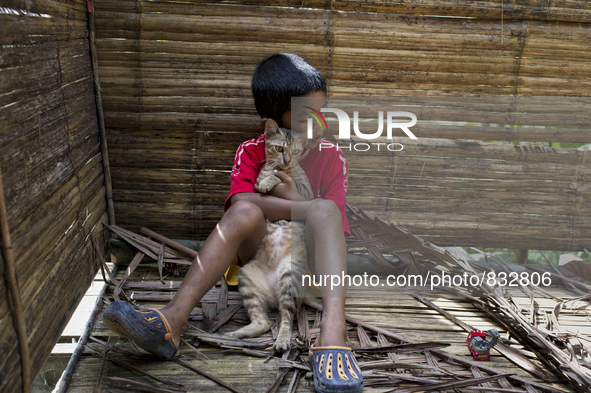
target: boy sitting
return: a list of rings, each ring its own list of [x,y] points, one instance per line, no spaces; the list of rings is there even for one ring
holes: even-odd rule
[[[265,158],[264,135],[241,144],[236,153],[232,176],[231,189],[225,204],[225,213],[202,247],[173,299],[161,310],[138,309],[124,302],[112,302],[103,315],[104,322],[113,331],[131,339],[144,349],[161,357],[172,357],[179,345],[181,331],[195,305],[210,288],[214,286],[229,268],[233,260],[248,263],[255,255],[266,233],[267,227],[266,220],[304,220],[309,263],[318,275],[340,275],[346,271],[347,252],[345,238],[348,228],[345,207],[348,168],[343,155],[333,144],[323,139],[323,129],[314,129],[313,138],[309,138],[299,163],[307,174],[316,199],[308,200],[292,190],[290,176],[280,171],[275,174],[284,182],[273,188],[269,194],[258,193],[256,180]],[[252,90],[257,111],[263,120],[272,119],[280,126],[298,132],[305,132],[305,120],[292,124],[291,97],[310,97],[319,111],[326,96],[326,82],[317,70],[300,57],[292,54],[281,53],[267,57],[255,70],[252,80]],[[344,311],[345,299],[345,286],[331,288],[323,286],[321,290],[323,313],[320,333],[310,351],[315,387],[318,392],[362,392],[363,382],[360,370],[350,349],[346,348],[347,330]],[[226,274],[229,283],[233,284],[236,267]]]

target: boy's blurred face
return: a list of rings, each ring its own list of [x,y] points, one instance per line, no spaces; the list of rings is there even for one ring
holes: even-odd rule
[[[305,135],[307,132],[307,120],[309,116],[305,112],[303,107],[294,109],[283,114],[282,119],[283,127],[291,129],[294,132]],[[314,91],[303,96],[311,99],[305,100],[307,105],[319,111],[326,104],[326,94],[322,91]],[[325,131],[314,122],[313,133],[313,139],[306,139],[305,149],[314,149],[320,142],[323,137]]]

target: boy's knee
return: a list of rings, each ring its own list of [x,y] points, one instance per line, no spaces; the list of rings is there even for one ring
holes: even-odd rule
[[[243,228],[248,228],[256,226],[265,221],[264,215],[261,209],[256,205],[248,201],[238,200],[229,207],[225,214],[231,220],[233,225],[238,225]]]
[[[316,199],[307,210],[306,215],[306,222],[325,222],[328,220],[334,220],[340,222],[341,220],[341,213],[334,201],[327,199]]]

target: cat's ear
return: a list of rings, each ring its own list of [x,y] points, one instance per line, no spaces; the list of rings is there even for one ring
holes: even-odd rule
[[[279,128],[277,124],[274,120],[270,119],[268,119],[265,124],[265,128],[264,132],[266,136],[272,135],[276,134],[280,132]]]

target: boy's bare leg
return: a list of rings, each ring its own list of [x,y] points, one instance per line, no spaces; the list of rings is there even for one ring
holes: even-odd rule
[[[347,259],[346,246],[342,222],[341,212],[332,200],[316,199],[306,211],[306,239],[308,250],[309,260],[314,269],[314,275],[336,275],[341,276],[347,270]],[[347,346],[347,330],[344,310],[346,291],[345,286],[335,287],[333,291],[329,286],[322,286],[321,291],[323,310],[320,335],[316,341],[315,346]]]
[[[172,331],[174,342],[179,341],[181,331],[195,305],[215,283],[217,283],[229,266],[237,251],[242,262],[247,262],[254,257],[266,233],[267,227],[263,213],[259,207],[247,201],[238,201],[227,210],[220,221],[204,243],[175,296],[161,311],[169,323]]]

